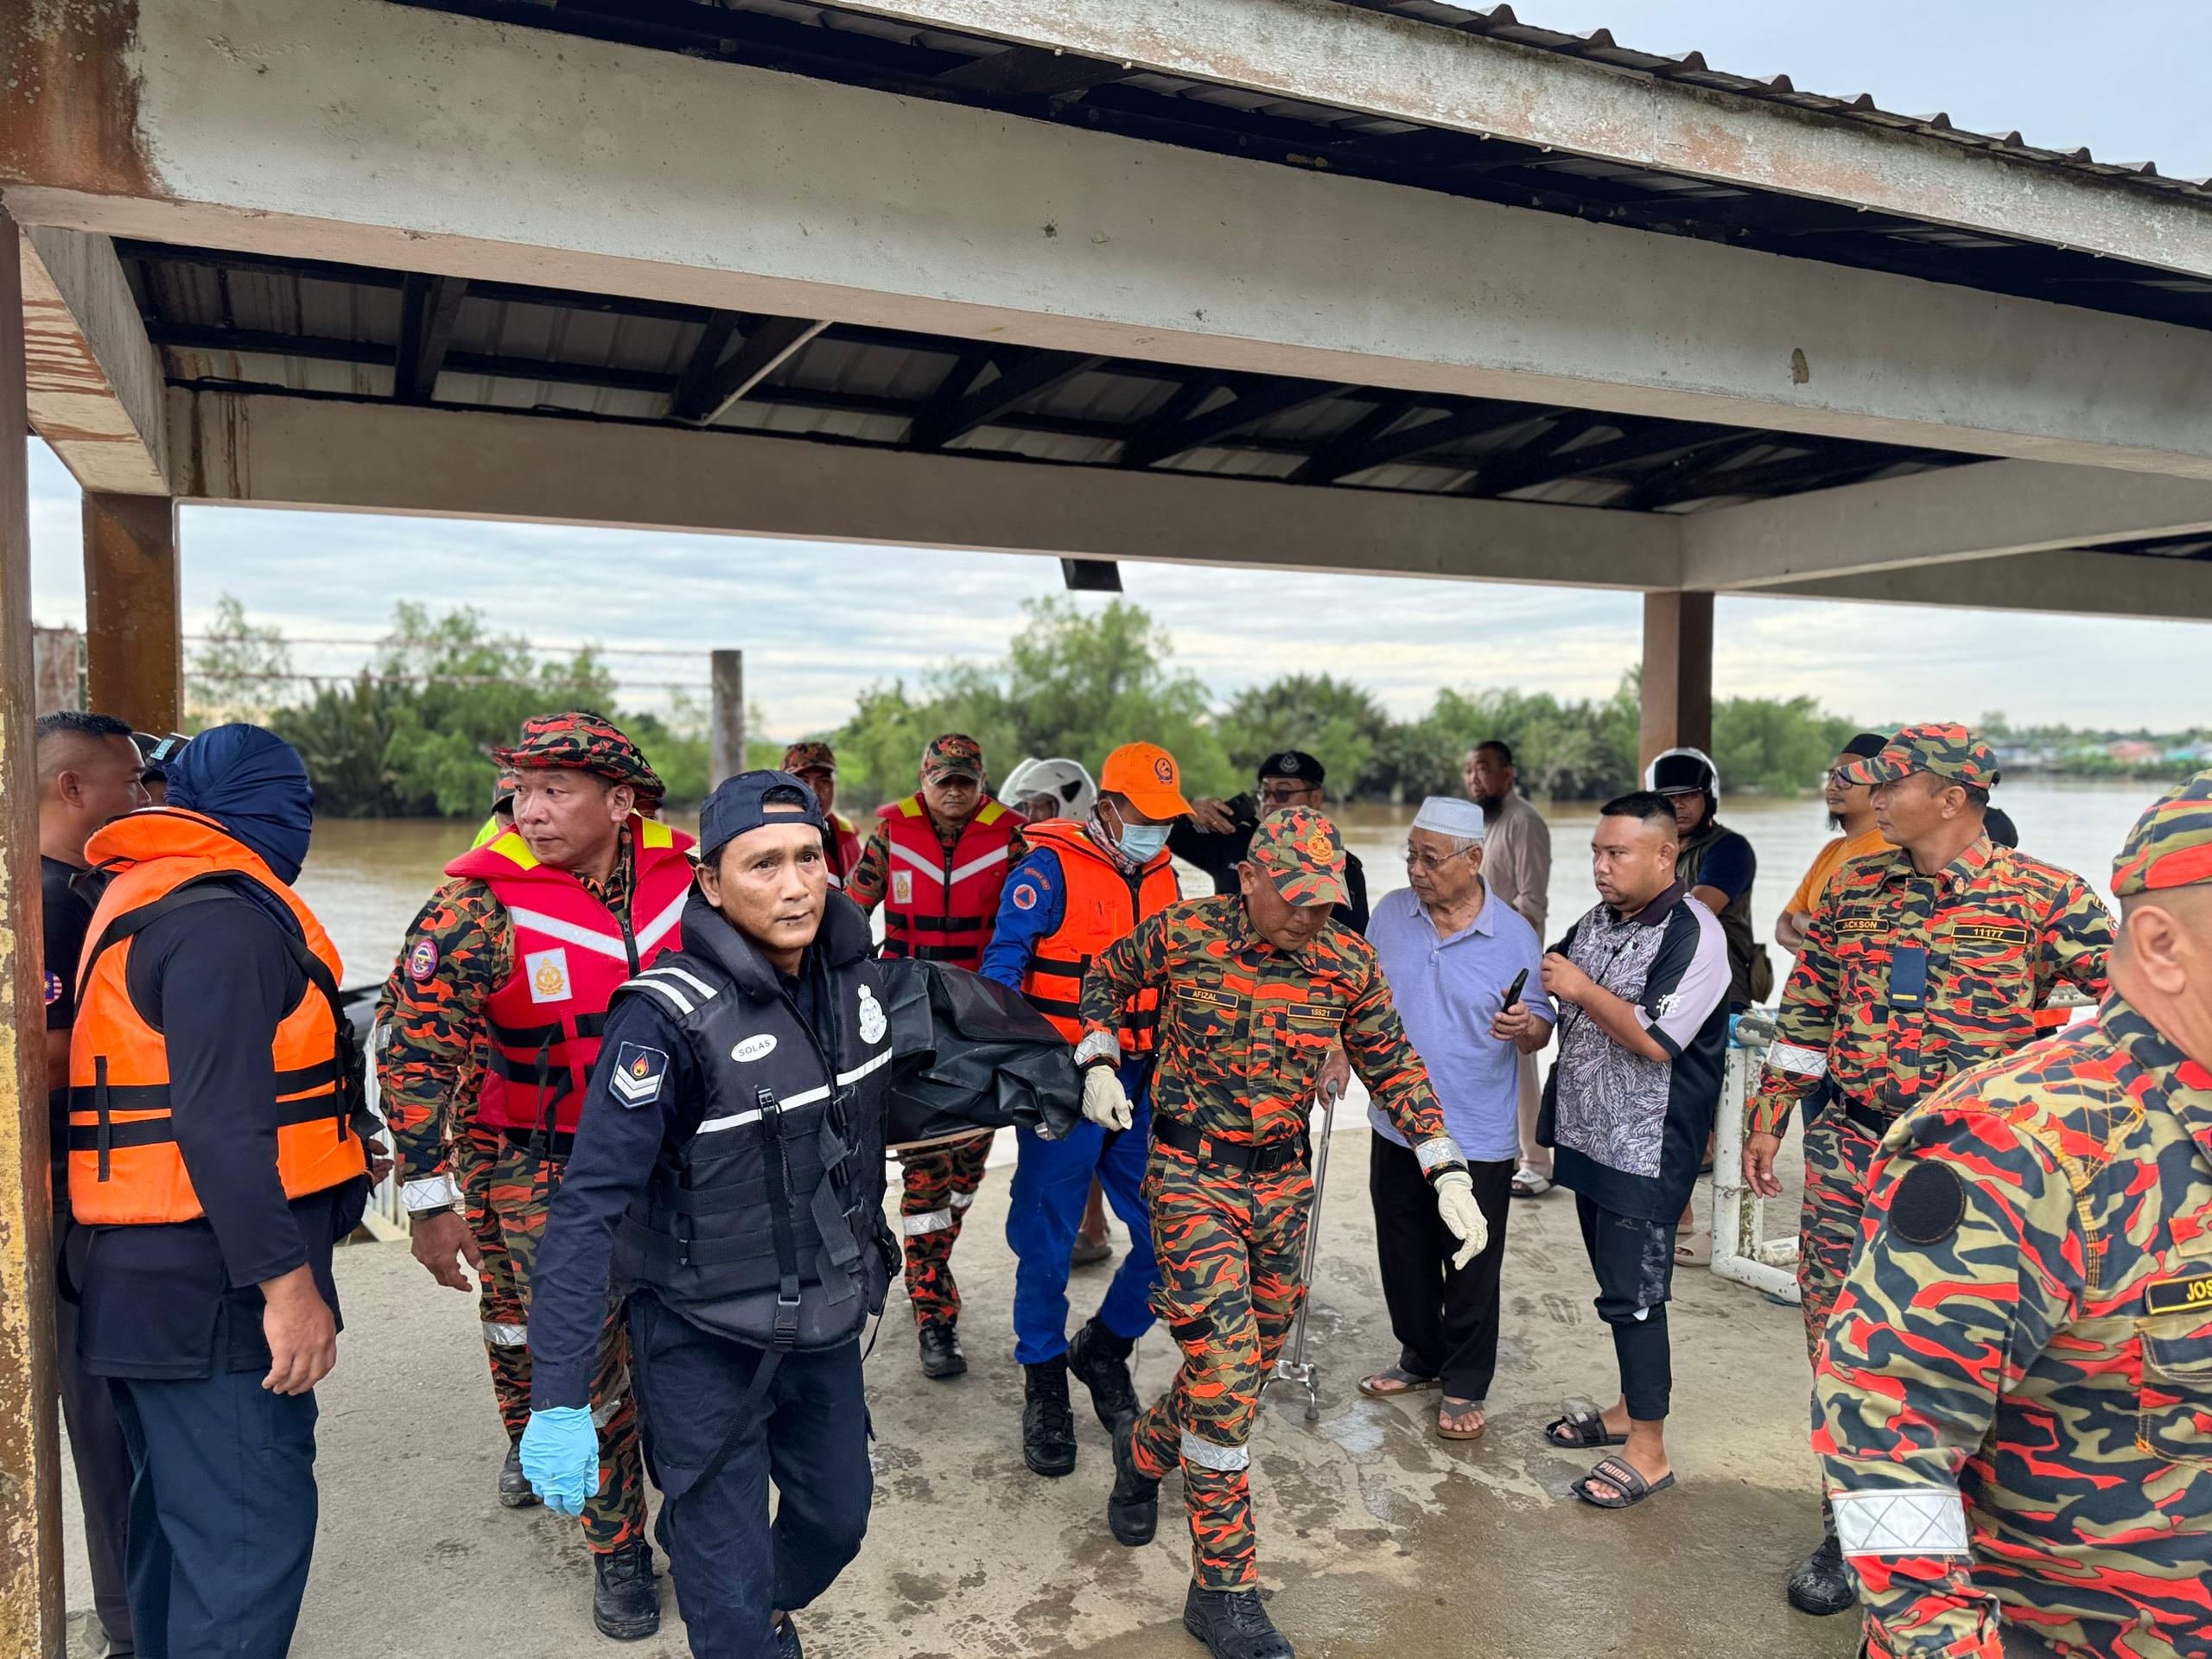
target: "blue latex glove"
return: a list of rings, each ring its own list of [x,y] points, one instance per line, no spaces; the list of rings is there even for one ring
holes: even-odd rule
[[[598,1436],[588,1408],[557,1408],[532,1411],[519,1446],[522,1468],[531,1486],[550,1508],[566,1516],[579,1516],[584,1503],[597,1490],[600,1479]]]

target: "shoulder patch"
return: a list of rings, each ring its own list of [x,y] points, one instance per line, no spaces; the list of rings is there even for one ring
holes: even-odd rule
[[[440,959],[435,942],[427,937],[417,940],[410,950],[407,961],[407,976],[416,984],[427,984],[434,976]]]
[[[658,1100],[669,1070],[669,1056],[663,1050],[626,1040],[620,1045],[609,1077],[610,1090],[618,1103],[632,1109]]]
[[[1038,893],[1033,885],[1027,880],[1015,885],[1012,891],[1011,899],[1016,908],[1026,911],[1032,909],[1037,902]]]
[[[43,998],[45,1006],[51,1007],[61,1000],[65,988],[61,979],[56,973],[48,970],[43,972]]]
[[[1925,1159],[1915,1164],[1900,1182],[1889,1206],[1889,1224],[1900,1236],[1916,1245],[1932,1245],[1952,1235],[1964,1214],[1964,1190],[1956,1171],[1948,1163]]]

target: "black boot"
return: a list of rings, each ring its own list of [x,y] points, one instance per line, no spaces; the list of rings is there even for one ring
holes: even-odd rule
[[[1274,1627],[1255,1589],[1223,1591],[1205,1589],[1193,1582],[1187,1595],[1184,1616],[1185,1629],[1206,1643],[1215,1659],[1294,1659],[1293,1646]]]
[[[921,1368],[926,1376],[941,1381],[965,1374],[968,1368],[953,1323],[934,1322],[920,1325],[918,1339]]]
[[[776,1659],[803,1659],[803,1651],[795,1625],[791,1615],[786,1611],[775,1625]]]
[[[1096,1415],[1110,1433],[1135,1419],[1140,1408],[1128,1363],[1134,1344],[1131,1339],[1116,1336],[1095,1316],[1077,1333],[1066,1355],[1069,1372],[1089,1389]]]
[[[1856,1601],[1855,1586],[1845,1565],[1836,1534],[1831,1525],[1819,1547],[1794,1571],[1787,1584],[1787,1599],[1793,1607],[1814,1616],[1830,1616],[1847,1611]]]
[[[497,1487],[499,1503],[504,1507],[518,1508],[537,1506],[540,1500],[523,1471],[518,1443],[511,1446],[499,1474]]]
[[[1034,1473],[1052,1478],[1065,1477],[1075,1468],[1077,1452],[1068,1389],[1068,1368],[1065,1357],[1038,1364],[1026,1366],[1023,1446],[1025,1462]]]
[[[1116,1426],[1113,1431],[1112,1453],[1116,1476],[1109,1504],[1109,1525],[1117,1542],[1135,1548],[1151,1542],[1156,1532],[1159,1480],[1142,1476],[1135,1461],[1133,1446],[1134,1421]]]
[[[657,1633],[660,1620],[659,1592],[653,1573],[651,1546],[639,1542],[594,1556],[595,1578],[593,1602],[594,1621],[601,1634],[620,1641],[641,1639]]]

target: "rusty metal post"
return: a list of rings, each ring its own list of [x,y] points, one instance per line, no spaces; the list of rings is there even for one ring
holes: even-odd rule
[[[42,937],[38,877],[26,433],[28,427],[17,227],[0,213],[0,991],[10,999],[0,1027],[0,1650],[28,1659],[57,1659],[62,1651],[65,1618],[58,1478],[60,1446],[57,1419],[42,983]]]
[[[746,715],[742,681],[742,651],[716,650],[711,652],[711,705],[709,790],[732,775],[746,770]]]
[[[83,549],[86,608],[88,707],[130,721],[138,729],[161,734],[181,729],[183,690],[180,573],[177,555],[175,502],[165,496],[86,493],[82,498]]]
[[[1638,765],[1646,766],[1657,753],[1674,747],[1692,746],[1711,753],[1713,699],[1712,689],[1714,595],[1709,592],[1647,592],[1644,596]]]

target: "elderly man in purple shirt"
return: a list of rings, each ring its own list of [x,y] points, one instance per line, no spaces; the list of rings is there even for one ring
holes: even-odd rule
[[[1438,796],[1426,800],[1409,832],[1406,857],[1409,886],[1376,904],[1368,931],[1408,1035],[1428,1071],[1451,1134],[1462,1148],[1491,1236],[1485,1248],[1462,1269],[1449,1264],[1457,1245],[1438,1221],[1419,1162],[1396,1131],[1376,1111],[1369,1178],[1385,1299],[1401,1352],[1398,1363],[1362,1381],[1362,1392],[1379,1398],[1441,1389],[1436,1431],[1444,1439],[1473,1440],[1484,1430],[1484,1403],[1497,1366],[1502,1264],[1510,1188],[1519,1153],[1518,1054],[1542,1048],[1549,1037],[1554,1011],[1540,989],[1542,944],[1530,923],[1490,893],[1482,874],[1484,814],[1474,802]]]

